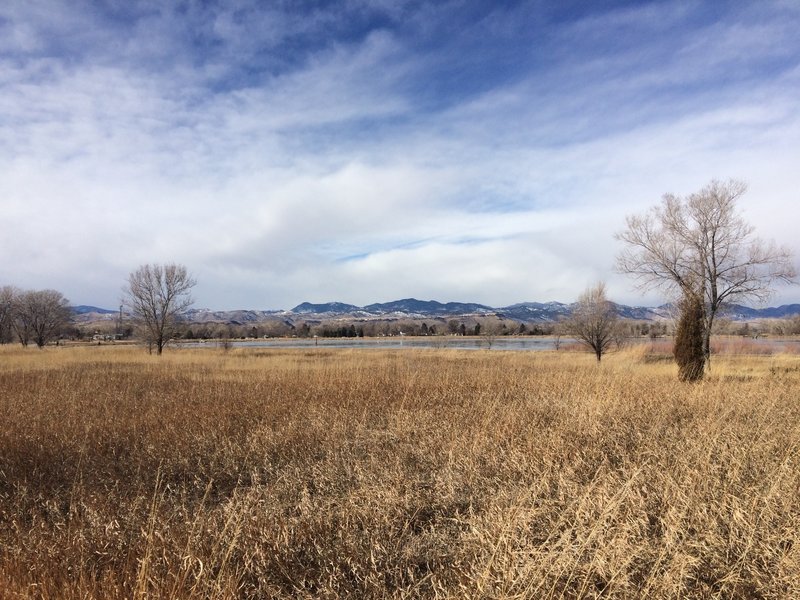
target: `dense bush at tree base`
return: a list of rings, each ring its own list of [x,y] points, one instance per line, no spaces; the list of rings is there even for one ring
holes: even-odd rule
[[[703,378],[705,364],[704,341],[704,318],[702,301],[696,296],[689,295],[684,297],[679,305],[680,315],[676,330],[673,353],[679,368],[679,378],[683,381],[697,381]]]

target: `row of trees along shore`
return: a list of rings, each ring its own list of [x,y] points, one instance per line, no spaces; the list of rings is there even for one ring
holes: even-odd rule
[[[567,334],[564,321],[532,322],[524,323],[498,316],[466,316],[452,319],[442,318],[419,319],[415,318],[357,319],[341,321],[297,320],[292,322],[279,318],[265,321],[236,323],[217,321],[200,322],[182,319],[173,336],[175,340],[212,340],[223,339],[240,340],[270,338],[344,338],[405,336],[440,337],[459,335],[498,338],[509,336],[559,336],[561,342],[573,334]],[[768,318],[751,321],[731,320],[723,316],[715,319],[713,334],[723,336],[738,336],[755,339],[765,336],[787,336],[800,334],[800,314],[781,318]],[[654,321],[646,320],[620,319],[617,324],[618,341],[645,338],[657,339],[674,336],[679,318],[679,311],[676,305],[667,319]],[[119,328],[114,321],[103,324],[93,323],[83,327],[83,334],[106,334],[110,339]],[[133,323],[127,319],[121,330],[126,337],[132,335]]]
[[[679,309],[674,352],[681,380],[697,381],[710,365],[712,329],[725,303],[767,300],[777,282],[793,283],[797,274],[789,250],[754,236],[754,230],[737,211],[737,202],[747,190],[745,184],[735,180],[724,182],[714,180],[699,191],[683,198],[670,194],[664,196],[661,203],[643,214],[627,216],[625,229],[615,236],[625,247],[617,258],[616,271],[632,276],[640,289],[662,289]],[[181,315],[193,304],[191,291],[197,282],[182,264],[146,264],[129,274],[124,291],[124,300],[150,350],[160,355],[167,341],[176,336]],[[41,347],[48,343],[70,319],[68,301],[56,290],[23,291],[7,286],[0,289],[0,341],[7,342],[14,336],[25,346],[31,341]],[[593,351],[598,361],[620,338],[621,325],[613,304],[607,297],[605,284],[601,282],[589,288],[581,295],[571,316],[559,325],[560,331],[575,338]],[[457,332],[468,333],[463,323]],[[479,324],[470,333],[479,334]],[[355,327],[347,330],[357,336]]]

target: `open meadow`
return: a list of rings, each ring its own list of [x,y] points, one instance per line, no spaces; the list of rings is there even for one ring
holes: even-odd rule
[[[427,350],[169,350],[160,358],[133,347],[23,349],[1,347],[0,366],[0,597],[61,599],[184,598],[799,598],[800,590],[800,355],[716,356],[708,379],[696,385],[677,382],[675,365],[641,347],[608,355],[601,365],[584,353]]]

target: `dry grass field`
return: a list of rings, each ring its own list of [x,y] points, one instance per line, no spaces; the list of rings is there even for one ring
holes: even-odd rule
[[[800,598],[800,356],[718,356],[706,382],[679,384],[674,365],[635,349],[611,355],[598,367],[590,355],[560,352],[317,350],[169,350],[161,359],[134,348],[49,348],[44,351],[0,348],[0,597],[61,599],[189,598]]]

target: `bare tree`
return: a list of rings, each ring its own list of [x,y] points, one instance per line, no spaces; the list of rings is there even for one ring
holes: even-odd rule
[[[41,348],[54,338],[69,322],[72,313],[67,299],[59,292],[55,290],[40,290],[36,291],[29,291],[18,294],[13,303],[13,323],[19,339],[23,346],[27,346],[31,339]]]
[[[123,301],[128,307],[144,331],[148,344],[154,344],[158,355],[162,354],[163,348],[175,331],[175,326],[181,314],[194,303],[189,292],[197,283],[189,274],[185,266],[175,264],[159,265],[154,263],[141,266],[128,276],[128,284],[124,289],[125,297]]]
[[[615,341],[615,333],[617,325],[618,317],[613,304],[606,298],[605,284],[601,282],[586,290],[579,298],[571,316],[562,322],[564,332],[574,337],[579,341],[593,350],[598,362]]]
[[[617,270],[635,277],[640,288],[658,287],[678,297],[697,296],[703,300],[703,352],[708,364],[710,357],[710,337],[715,318],[723,305],[736,301],[766,301],[776,282],[792,282],[796,275],[790,251],[753,236],[754,229],[743,220],[736,210],[737,200],[746,192],[746,185],[739,181],[721,182],[714,180],[698,192],[683,198],[668,194],[663,197],[662,203],[643,215],[627,216],[626,221],[627,228],[615,237],[627,245],[617,259]]]
[[[563,321],[559,321],[554,324],[552,329],[553,345],[555,350],[558,351],[561,349],[562,343],[562,338],[565,333],[565,324]]]

